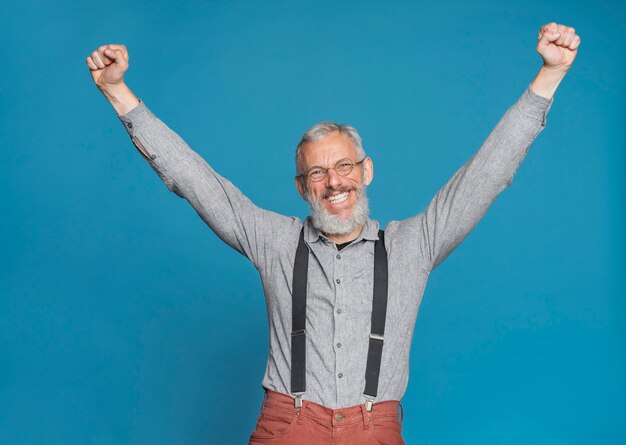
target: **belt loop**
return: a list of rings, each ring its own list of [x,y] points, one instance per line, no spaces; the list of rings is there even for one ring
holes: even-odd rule
[[[371,419],[370,418],[370,412],[367,411],[366,408],[365,404],[360,405],[363,418],[364,430],[369,430],[370,426]]]
[[[403,406],[401,402],[399,402],[399,406],[401,411],[401,415],[400,422],[401,423],[403,422],[404,414]]]

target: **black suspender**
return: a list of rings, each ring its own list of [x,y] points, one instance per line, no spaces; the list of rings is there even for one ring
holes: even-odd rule
[[[371,321],[371,331],[369,340],[369,344],[365,378],[366,382],[364,394],[367,400],[367,411],[371,411],[373,400],[377,395],[380,368],[381,364],[386,316],[388,289],[388,274],[387,253],[384,244],[384,233],[381,229],[379,232],[379,240],[375,242],[374,275],[374,285]]]
[[[300,235],[295,259],[292,284],[292,319],[291,354],[291,393],[304,393],[306,390],[306,336],[305,332],[306,314],[307,279],[309,250],[304,241],[304,230],[302,229]],[[296,408],[301,402],[301,394],[296,400]]]
[[[378,230],[379,239],[375,243],[373,300],[372,305],[371,326],[365,378],[366,383],[364,393],[367,411],[371,411],[374,399],[377,393],[382,354],[386,316],[388,288],[388,273],[387,254],[384,244],[384,231]],[[291,349],[291,392],[296,395],[295,404],[297,408],[301,407],[301,398],[306,389],[306,335],[305,331],[308,264],[309,251],[304,241],[304,227],[300,233],[295,259],[292,286],[292,326]]]

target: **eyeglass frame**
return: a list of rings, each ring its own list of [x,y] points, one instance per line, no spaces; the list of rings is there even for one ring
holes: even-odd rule
[[[345,158],[341,159],[336,163],[334,167],[325,168],[320,166],[314,166],[309,168],[307,172],[296,175],[298,177],[302,180],[310,176],[309,172],[314,169],[321,169],[325,172],[321,179],[315,181],[311,179],[312,182],[320,182],[327,178],[328,170],[333,169],[338,175],[342,177],[346,177],[351,174],[355,166],[362,164],[369,156],[365,156],[364,158],[357,162],[354,161],[350,158]],[[347,160],[349,160],[352,162],[352,166],[349,172],[344,175],[340,174],[336,169],[337,165],[342,162]]]

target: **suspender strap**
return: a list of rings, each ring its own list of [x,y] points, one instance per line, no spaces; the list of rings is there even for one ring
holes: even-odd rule
[[[367,400],[367,411],[371,411],[373,400],[377,395],[378,384],[381,364],[386,316],[388,291],[388,269],[387,254],[384,243],[384,231],[378,230],[379,240],[375,242],[374,274],[371,326],[365,378],[366,383],[364,394]],[[301,402],[301,396],[306,390],[306,334],[305,330],[306,316],[307,282],[309,252],[304,240],[304,226],[301,231],[295,258],[292,285],[292,319],[291,354],[291,393],[296,395],[296,408]]]
[[[384,339],[384,334],[386,317],[388,290],[388,272],[387,253],[384,244],[384,232],[379,230],[379,240],[375,242],[374,275],[374,286],[371,320],[371,335],[370,333],[365,379],[366,381],[364,395],[368,399],[367,410],[371,412],[371,407],[373,400],[377,395],[379,377]]]
[[[304,240],[304,227],[301,231],[295,258],[292,285],[292,323],[291,346],[291,393],[304,393],[306,389],[306,335],[305,331],[306,315],[307,283],[308,262],[309,252]]]

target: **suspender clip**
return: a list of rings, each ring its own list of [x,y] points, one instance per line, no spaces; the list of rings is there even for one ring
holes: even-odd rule
[[[302,406],[302,395],[297,395],[295,398],[294,407],[297,408],[301,408]]]
[[[370,338],[373,339],[379,340],[384,342],[384,338],[383,336],[372,333],[370,333]]]
[[[366,410],[367,412],[371,412],[373,408],[373,398],[370,398],[368,397],[365,404],[366,406]]]

